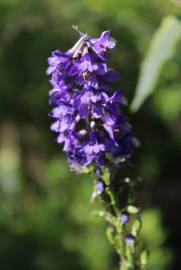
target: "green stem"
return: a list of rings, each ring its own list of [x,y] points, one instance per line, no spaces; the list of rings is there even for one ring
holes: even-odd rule
[[[102,215],[108,222],[112,226],[107,228],[107,237],[110,242],[114,247],[120,258],[120,270],[145,270],[146,265],[148,260],[147,251],[143,249],[138,248],[138,244],[139,240],[138,237],[140,232],[141,226],[140,210],[132,203],[132,205],[129,204],[130,200],[130,194],[135,193],[135,184],[137,184],[136,180],[130,184],[130,181],[126,178],[124,184],[128,186],[127,202],[123,209],[120,208],[117,198],[116,193],[112,187],[111,183],[112,183],[110,172],[107,170],[102,173],[101,179],[105,182],[106,186],[104,193],[108,197],[101,196],[103,204],[105,207],[104,215]],[[129,219],[128,222],[121,219],[122,215],[126,212]],[[97,182],[100,177],[96,176],[95,175],[93,179],[97,178]]]

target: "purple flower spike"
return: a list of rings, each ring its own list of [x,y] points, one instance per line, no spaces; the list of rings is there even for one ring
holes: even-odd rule
[[[132,155],[134,146],[132,132],[131,128],[122,112],[122,106],[127,103],[120,89],[113,90],[111,84],[120,78],[119,73],[108,67],[107,60],[116,44],[115,40],[111,38],[110,31],[104,31],[99,38],[90,37],[86,34],[80,32],[81,37],[72,48],[68,50],[64,53],[58,50],[54,51],[48,59],[48,68],[47,72],[51,77],[50,83],[53,89],[49,92],[50,100],[50,104],[54,107],[50,114],[55,122],[51,125],[51,129],[57,133],[57,142],[64,144],[63,150],[67,153],[69,163],[72,168],[77,171],[82,171],[90,165],[94,165],[98,168],[102,168],[108,163],[117,166],[121,164],[121,160],[128,161]]]

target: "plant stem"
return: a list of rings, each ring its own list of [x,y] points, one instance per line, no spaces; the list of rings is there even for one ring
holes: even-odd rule
[[[111,176],[110,172],[106,169],[100,176],[95,175],[96,181],[103,181],[105,185],[104,191],[100,196],[102,204],[105,208],[102,215],[109,224],[107,231],[107,238],[118,254],[120,258],[120,270],[145,270],[146,265],[148,260],[148,252],[143,248],[138,248],[139,239],[138,237],[141,229],[141,217],[139,208],[133,204],[133,198],[132,203],[130,206],[130,197],[132,198],[133,193],[135,193],[135,185],[136,187],[139,181],[135,180],[130,181],[127,177],[121,185],[128,187],[127,188],[126,201],[122,209],[119,204],[118,192],[123,186],[120,186],[118,190],[116,190],[113,188]],[[125,192],[123,187],[121,194]]]

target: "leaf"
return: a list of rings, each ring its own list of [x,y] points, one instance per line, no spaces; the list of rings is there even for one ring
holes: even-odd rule
[[[140,107],[147,97],[153,92],[159,77],[161,69],[165,62],[173,55],[176,44],[181,37],[181,23],[178,17],[171,16],[166,16],[163,20],[160,26],[156,32],[154,36],[149,49],[146,57],[142,64],[137,86],[136,89],[136,93],[132,102],[131,107],[132,112],[136,112]]]

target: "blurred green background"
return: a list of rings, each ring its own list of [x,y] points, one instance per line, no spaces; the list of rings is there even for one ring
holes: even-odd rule
[[[67,270],[71,269],[88,270],[100,270],[117,269],[117,259],[106,240],[104,223],[90,214],[92,208],[89,204],[92,188],[91,180],[86,176],[78,176],[70,172],[60,146],[54,142],[55,135],[50,132],[49,127],[51,121],[48,116],[48,92],[50,88],[46,74],[47,58],[53,50],[58,49],[65,50],[73,45],[77,38],[77,34],[71,28],[72,24],[79,25],[81,31],[97,36],[104,30],[111,29],[112,35],[118,42],[111,59],[111,65],[122,73],[121,87],[125,90],[125,94],[130,104],[134,95],[141,63],[147,51],[155,31],[160,24],[163,17],[169,14],[180,14],[179,0],[174,1],[160,0],[51,0],[0,0],[0,270]],[[172,58],[164,66],[154,93],[134,116],[127,111],[135,133],[141,144],[133,160],[134,165],[127,174],[138,175],[144,178],[144,190],[142,195],[144,199],[144,223],[142,236],[152,250],[148,270],[181,270],[180,256],[181,248],[181,198],[180,193],[181,183],[180,179],[181,145],[181,124],[180,120],[181,110],[181,83],[180,79],[181,69],[181,43],[179,43]]]

